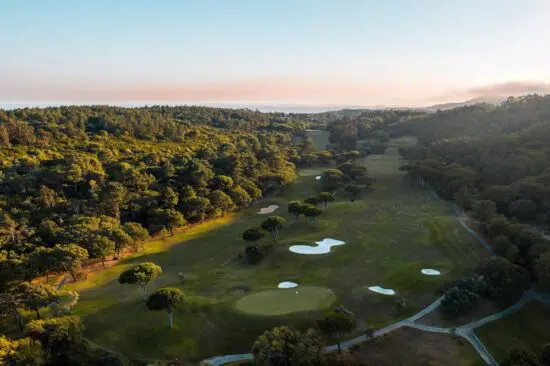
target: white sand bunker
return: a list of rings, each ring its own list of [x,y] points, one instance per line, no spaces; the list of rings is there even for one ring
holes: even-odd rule
[[[437,270],[433,269],[422,269],[421,272],[422,274],[432,276],[437,276],[441,275],[441,272]]]
[[[316,242],[317,246],[305,245],[293,245],[288,249],[292,252],[302,254],[326,254],[331,251],[331,247],[345,244],[345,242],[339,240],[328,238],[323,239],[323,240]]]
[[[298,286],[298,284],[294,282],[287,281],[283,281],[278,284],[278,288],[285,289],[290,288],[294,288]]]
[[[280,207],[277,205],[269,205],[268,207],[262,208],[261,209],[258,213],[259,214],[268,214],[272,213],[278,209]]]
[[[379,293],[385,295],[395,295],[396,292],[392,289],[388,289],[378,286],[370,286],[372,287],[368,287],[368,289],[374,292]]]
[[[320,176],[316,176],[315,179],[317,180],[321,180],[321,176],[319,175]]]

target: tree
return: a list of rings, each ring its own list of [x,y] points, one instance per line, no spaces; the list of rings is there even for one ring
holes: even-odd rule
[[[356,201],[355,200],[359,195],[361,191],[361,189],[358,185],[350,184],[351,185],[346,185],[345,190],[349,195],[352,202]]]
[[[453,317],[466,314],[474,309],[479,299],[479,295],[475,292],[470,289],[458,287],[454,286],[447,290],[443,299],[441,303],[442,308],[446,315]]]
[[[55,317],[42,320],[34,320],[27,324],[25,328],[25,333],[32,339],[41,343],[44,350],[48,357],[49,364],[58,365],[79,364],[77,363],[71,363],[70,359],[74,349],[82,345],[82,335],[84,327],[79,317],[73,316],[66,316],[64,317]]]
[[[143,243],[149,238],[149,234],[147,230],[140,224],[135,222],[125,222],[122,228],[132,239],[135,250],[139,250],[138,249],[141,245],[143,250]]]
[[[149,297],[146,304],[150,310],[155,311],[166,310],[168,313],[169,325],[171,329],[173,326],[173,313],[175,309],[183,304],[185,300],[185,296],[183,292],[176,288],[164,288],[158,290]]]
[[[3,336],[0,336],[0,363],[8,365],[19,366],[41,366],[46,364],[47,358],[43,351],[40,343],[36,342],[29,338],[25,338],[13,341]]]
[[[301,209],[302,205],[299,201],[290,201],[288,205],[288,213],[295,215],[297,222],[299,218],[299,215],[303,213]]]
[[[323,188],[329,191],[335,190],[341,187],[344,182],[345,178],[344,174],[340,170],[336,169],[327,169],[321,176],[321,181]]]
[[[216,208],[220,209],[224,213],[229,212],[235,209],[235,205],[230,196],[224,192],[220,190],[216,190],[210,193],[210,201],[212,205]]]
[[[244,231],[242,236],[245,241],[249,241],[249,242],[253,241],[257,241],[260,239],[265,236],[265,234],[261,229],[257,228],[251,228]]]
[[[239,207],[248,207],[252,201],[252,199],[248,192],[245,190],[240,186],[236,186],[229,190],[229,195],[233,202]]]
[[[317,322],[318,327],[322,333],[330,337],[334,337],[337,343],[338,351],[340,354],[341,350],[341,337],[345,334],[351,332],[356,326],[356,320],[354,315],[348,312],[344,311],[337,311],[333,310],[325,314],[325,317]]]
[[[323,202],[320,198],[319,196],[310,196],[304,200],[305,203],[310,204],[314,206],[316,206],[322,202]]]
[[[279,216],[272,216],[262,222],[261,227],[263,229],[270,232],[273,238],[276,243],[278,242],[278,237],[279,231],[283,226],[285,219]]]
[[[115,246],[115,255],[114,259],[118,259],[120,256],[123,249],[128,246],[132,244],[132,239],[122,228],[118,227],[109,227],[101,230],[102,234],[107,237],[114,242]]]
[[[142,297],[145,302],[148,293],[147,288],[149,283],[157,278],[162,272],[162,268],[154,263],[150,262],[145,262],[133,266],[126,270],[121,273],[119,277],[119,284],[136,284],[140,286]]]
[[[328,202],[333,202],[335,199],[333,194],[329,192],[320,192],[318,196],[320,199],[324,204],[325,209],[327,208],[328,204]]]
[[[264,255],[258,246],[250,245],[245,248],[245,255],[246,261],[250,264],[256,264],[260,262],[260,261],[264,256]]]
[[[507,259],[500,257],[496,257],[482,261],[475,271],[483,277],[487,284],[487,296],[501,305],[507,305],[518,300],[528,288],[530,284],[528,272],[523,268],[515,264],[510,263]]]
[[[187,223],[184,217],[179,211],[172,209],[157,209],[153,211],[153,221],[156,223],[157,227],[165,227],[170,233],[170,235],[174,235],[174,230],[178,227],[184,226]]]
[[[477,201],[472,204],[472,216],[479,221],[484,225],[490,221],[490,220],[496,216],[496,206],[495,202],[488,200],[480,200],[482,201]]]
[[[313,207],[309,207],[304,211],[304,215],[308,218],[309,218],[313,221],[320,215],[321,215],[323,211],[320,209],[316,207],[312,206]]]
[[[550,343],[548,343],[543,346],[540,354],[539,361],[541,366],[550,366]]]
[[[173,209],[178,203],[179,199],[177,193],[170,187],[165,187],[161,192],[159,196],[159,200],[160,206],[166,209]]]
[[[501,363],[502,366],[538,366],[540,365],[535,355],[531,352],[521,348],[513,348],[504,359]]]
[[[76,280],[76,276],[81,268],[82,262],[88,258],[88,251],[85,249],[75,244],[70,243],[70,244],[59,245],[59,244],[54,247],[52,254],[56,259],[56,262],[61,270],[69,271],[75,282]]]
[[[89,253],[94,257],[100,258],[103,266],[105,267],[105,261],[106,257],[112,255],[115,251],[115,242],[104,236],[97,235],[92,238],[90,242]]]
[[[55,301],[57,301],[58,297],[57,291],[51,286],[44,284],[36,284],[28,282],[22,282],[14,288],[14,293],[17,299],[17,303],[21,305],[27,310],[35,312],[37,319],[40,319],[40,315],[39,310],[44,307]]]
[[[545,291],[550,291],[550,251],[542,254],[536,262],[535,269],[535,273],[539,286]]]
[[[21,306],[20,301],[19,303],[20,298],[16,296],[12,293],[5,292],[0,294],[0,318],[5,319],[16,319],[17,323],[21,330],[25,329],[24,328],[23,318],[19,310]]]
[[[254,357],[255,363],[259,365],[286,366],[300,365],[321,364],[322,352],[322,344],[316,332],[309,329],[305,335],[286,326],[281,326],[265,331],[254,343],[251,351]]]

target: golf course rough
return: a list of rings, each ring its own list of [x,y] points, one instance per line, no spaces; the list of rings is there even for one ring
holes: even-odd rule
[[[234,305],[237,310],[248,314],[262,316],[277,316],[301,312],[321,310],[327,308],[334,303],[337,297],[332,290],[321,287],[306,286],[290,289],[278,289],[268,290],[248,295],[238,300]]]

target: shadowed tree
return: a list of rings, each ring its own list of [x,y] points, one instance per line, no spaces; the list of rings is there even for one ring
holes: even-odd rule
[[[310,329],[304,334],[298,331],[293,330],[285,326],[281,326],[265,331],[254,343],[251,351],[254,357],[255,363],[259,365],[285,366],[302,365],[322,365],[322,343],[320,338],[314,330]]]
[[[310,196],[303,201],[306,203],[315,206],[319,205],[322,201],[323,202],[319,196]]]
[[[5,319],[15,319],[20,329],[23,330],[24,328],[23,318],[19,310],[21,306],[18,298],[14,294],[5,292],[6,293],[0,293],[0,318]]]
[[[270,232],[275,242],[278,243],[278,239],[279,231],[283,226],[285,219],[279,216],[271,216],[263,222],[262,221],[261,228],[263,229]]]
[[[512,348],[507,355],[501,363],[502,366],[540,366],[540,365],[535,355],[531,352],[521,348]]]
[[[299,219],[300,214],[302,214],[301,206],[302,204],[298,201],[290,201],[288,205],[288,213],[295,215],[296,219],[297,222]]]
[[[329,192],[320,192],[318,196],[320,199],[324,204],[325,209],[327,208],[328,204],[328,202],[333,202],[335,199],[333,194]]]
[[[330,337],[332,337],[336,340],[339,354],[341,351],[341,337],[345,334],[351,332],[356,326],[356,320],[354,315],[347,311],[336,311],[334,310],[327,313],[325,317],[317,322],[318,327],[322,333]]]
[[[309,207],[304,211],[304,215],[312,221],[314,222],[317,217],[322,214],[323,211],[316,207],[313,206]]]
[[[145,262],[133,266],[121,273],[119,277],[119,284],[130,284],[139,285],[141,290],[142,297],[145,302],[148,293],[147,288],[149,283],[157,278],[162,272],[162,268],[154,263],[150,262]]]
[[[146,304],[149,309],[153,311],[158,311],[165,310],[168,312],[169,326],[171,329],[173,326],[173,313],[175,309],[183,304],[185,300],[185,296],[183,292],[176,288],[164,288],[158,290],[149,297]]]
[[[257,241],[263,237],[265,236],[265,234],[261,229],[257,228],[250,228],[243,232],[242,236],[245,241],[252,242]]]
[[[58,296],[57,291],[51,286],[44,284],[35,284],[28,282],[23,282],[16,286],[17,287],[13,291],[17,299],[17,303],[27,310],[35,312],[37,319],[40,319],[40,315],[39,310],[44,307],[57,300]]]

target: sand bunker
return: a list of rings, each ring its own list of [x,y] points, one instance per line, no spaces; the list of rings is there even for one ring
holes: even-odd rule
[[[283,281],[278,284],[278,288],[286,289],[289,288],[294,288],[298,286],[298,284],[294,282],[287,281]]]
[[[432,276],[437,276],[441,275],[441,272],[437,270],[433,269],[422,269],[421,272],[422,274]]]
[[[388,289],[378,286],[370,286],[372,287],[368,287],[368,289],[374,292],[379,293],[385,295],[395,295],[396,292],[392,289]]]
[[[345,244],[345,242],[339,240],[328,238],[323,239],[323,240],[316,242],[317,246],[305,245],[294,245],[289,248],[290,251],[295,253],[302,254],[309,254],[307,255],[314,254],[312,255],[319,254],[326,254],[331,251],[331,247]]]
[[[272,213],[278,209],[280,207],[277,205],[269,205],[268,207],[262,208],[261,209],[258,213],[259,214],[268,214]]]

